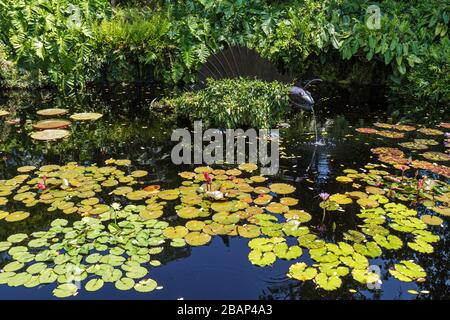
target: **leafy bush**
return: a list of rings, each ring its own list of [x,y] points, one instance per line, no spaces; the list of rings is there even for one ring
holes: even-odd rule
[[[429,55],[425,57],[423,63],[417,65],[408,72],[401,83],[392,85],[391,87],[393,95],[402,107],[400,111],[407,117],[426,117],[430,120],[440,121],[445,120],[450,120],[450,40],[448,39],[442,39],[442,44],[431,46]]]
[[[210,126],[215,126],[229,128],[249,127],[256,128],[270,128],[281,122],[290,108],[289,97],[288,97],[290,86],[275,81],[270,83],[265,81],[244,79],[240,78],[238,79],[209,80],[206,88],[195,92],[187,92],[178,97],[162,101],[163,104],[173,107],[176,114],[181,117],[187,118],[193,122],[195,120],[202,120]]]

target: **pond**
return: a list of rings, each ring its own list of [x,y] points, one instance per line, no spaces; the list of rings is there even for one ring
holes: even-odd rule
[[[170,139],[172,131],[180,126],[166,110],[149,110],[149,104],[163,91],[153,87],[104,87],[92,89],[87,93],[64,97],[50,91],[9,91],[0,96],[0,109],[10,112],[0,123],[1,147],[0,180],[1,178],[0,263],[0,295],[2,299],[56,299],[55,295],[72,299],[449,299],[449,250],[448,239],[449,191],[448,150],[444,142],[448,125],[413,123],[413,128],[387,125],[386,98],[380,88],[344,88],[325,84],[314,92],[320,99],[316,106],[319,137],[316,144],[313,118],[309,113],[297,112],[281,127],[280,169],[277,175],[263,178],[252,167],[212,166],[216,171],[194,166],[173,164],[170,155],[175,142]],[[79,112],[95,112],[104,115],[95,121],[74,121],[70,127],[70,137],[52,142],[31,140],[32,124],[43,118],[35,112],[46,108],[65,108],[72,114]],[[238,189],[232,202],[198,201],[196,181],[201,185],[205,170],[218,181],[225,180]],[[82,256],[89,256],[89,268],[81,277],[81,288],[57,287],[70,263]],[[132,228],[151,230],[144,235],[150,246],[146,252],[129,253],[131,244],[120,245],[122,239],[142,241]],[[423,190],[414,190],[419,177],[428,176]],[[369,273],[351,271],[368,269],[369,265],[378,277],[371,283]],[[111,270],[121,268],[127,279],[118,284],[120,277]],[[83,184],[89,185],[93,176],[98,183],[95,187],[83,189]],[[72,190],[78,188],[85,195],[71,198]],[[79,239],[69,245],[60,245],[63,240]],[[44,197],[56,189],[62,195]],[[250,209],[249,193],[257,205]],[[311,282],[319,269],[323,277]],[[46,255],[57,252],[52,258],[42,256],[47,247]],[[438,131],[417,130],[422,127],[428,127]],[[422,148],[432,153],[424,158]],[[17,219],[9,217],[12,212],[18,212]],[[179,186],[186,192],[179,197]],[[192,209],[197,205],[208,210]],[[270,208],[263,215],[263,207]],[[373,149],[382,147],[397,149]]]

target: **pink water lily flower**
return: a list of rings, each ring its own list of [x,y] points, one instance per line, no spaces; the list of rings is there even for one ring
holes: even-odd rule
[[[326,201],[330,196],[330,194],[328,193],[320,193],[319,196],[323,201]]]

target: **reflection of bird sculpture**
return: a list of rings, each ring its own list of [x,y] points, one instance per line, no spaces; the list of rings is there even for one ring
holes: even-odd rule
[[[216,80],[231,78],[254,78],[268,82],[275,81],[286,83],[297,83],[290,89],[290,100],[293,105],[306,110],[313,110],[314,100],[311,95],[306,89],[310,84],[317,81],[322,81],[318,78],[310,81],[303,87],[293,79],[286,75],[281,74],[269,61],[261,57],[255,50],[244,47],[234,46],[218,52],[208,57],[207,61],[202,66],[198,74],[198,78],[201,85],[205,85],[208,78]]]

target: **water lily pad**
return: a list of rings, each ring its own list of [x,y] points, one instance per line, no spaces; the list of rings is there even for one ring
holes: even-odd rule
[[[338,176],[337,178],[336,176],[336,181],[343,183],[349,183],[353,182],[353,179],[347,176]]]
[[[424,152],[426,153],[422,153],[421,156],[429,160],[436,161],[450,161],[450,157],[448,154],[440,152]]]
[[[6,116],[10,114],[11,113],[5,110],[0,110],[0,117],[2,117]]]
[[[312,267],[307,267],[306,263],[302,262],[298,262],[290,266],[289,271],[287,275],[288,277],[296,279],[300,281],[305,281],[314,279],[317,274],[317,269]]]
[[[371,284],[375,283],[380,280],[380,276],[376,273],[371,271],[368,269],[353,269],[352,271],[352,275],[355,280],[363,284]]]
[[[416,142],[409,142],[399,143],[399,145],[405,148],[413,150],[424,150],[428,149],[428,146],[424,144],[420,143]]]
[[[205,223],[202,221],[194,220],[190,220],[185,224],[186,228],[190,231],[200,231],[205,227]]]
[[[435,136],[439,135],[443,135],[445,133],[440,130],[428,128],[421,128],[416,131],[418,131],[426,135]]]
[[[78,287],[74,284],[70,283],[65,283],[56,287],[53,291],[53,295],[59,298],[64,298],[76,295],[78,291]]]
[[[356,128],[355,131],[362,133],[373,134],[377,133],[379,131],[373,128],[366,128],[362,127],[360,128]]]
[[[189,231],[186,227],[182,226],[177,226],[175,227],[167,227],[167,228],[163,230],[163,235],[168,238],[171,239],[182,238],[186,236],[189,232]]]
[[[150,292],[156,289],[157,285],[157,283],[155,280],[148,278],[150,279],[145,279],[138,282],[134,287],[135,290],[139,292]]]
[[[8,242],[15,243],[19,243],[28,238],[28,235],[23,233],[18,233],[20,234],[15,234],[8,237],[7,240]]]
[[[283,232],[288,236],[293,236],[298,237],[309,233],[309,228],[305,226],[301,226],[299,221],[297,220],[290,220],[285,223],[282,228]]]
[[[285,218],[289,220],[296,220],[302,223],[305,223],[311,220],[312,218],[312,216],[308,213],[302,210],[297,210],[293,209],[295,210],[290,210],[290,211],[284,214]]]
[[[420,278],[425,278],[426,274],[425,270],[419,265],[411,261],[403,260],[399,263],[394,265],[394,268],[389,270],[389,273],[399,280],[406,282],[410,282],[416,280]]]
[[[158,193],[158,197],[164,200],[174,200],[178,198],[179,194],[179,190],[171,189],[167,189],[169,190],[164,190]]]
[[[289,211],[289,207],[280,203],[273,202],[266,206],[266,210],[267,210],[270,212],[278,214],[287,212]]]
[[[302,255],[302,249],[298,246],[291,246],[289,247],[286,242],[285,244],[284,242],[282,243],[274,244],[273,251],[278,258],[288,260],[296,259]]]
[[[221,212],[217,212],[219,213],[214,214],[212,218],[214,221],[223,224],[233,224],[237,223],[240,219],[240,217],[238,213]]]
[[[381,248],[374,242],[368,242],[364,244],[359,243],[355,243],[353,247],[355,251],[363,255],[371,258],[375,258],[381,256],[382,252]]]
[[[260,231],[260,227],[255,225],[249,224],[246,225],[237,227],[238,233],[241,236],[247,238],[254,238],[258,237],[261,233]]]
[[[353,202],[351,198],[350,198],[346,195],[345,194],[341,194],[337,193],[338,194],[334,194],[329,197],[329,201],[333,201],[340,205],[349,204]]]
[[[392,131],[386,130],[380,130],[382,131],[377,131],[377,133],[376,134],[387,138],[398,139],[400,139],[404,137],[404,133]]]
[[[317,274],[314,280],[320,288],[324,289],[325,290],[330,291],[338,289],[342,284],[342,281],[340,277],[334,275],[330,276],[325,273],[321,272],[322,273]]]
[[[32,125],[33,128],[37,130],[57,129],[64,128],[70,126],[71,122],[66,120],[60,119],[50,119],[46,120],[43,120],[36,123]]]
[[[16,287],[24,285],[31,277],[31,276],[29,273],[25,272],[19,272],[21,273],[17,273],[13,276],[8,279],[7,285],[11,287]]]
[[[99,113],[76,113],[72,115],[71,114],[70,118],[77,121],[92,121],[100,119],[103,115]]]
[[[414,242],[409,242],[407,243],[408,247],[409,247],[414,250],[423,253],[430,253],[434,252],[434,250],[433,246],[426,242],[416,238]]]
[[[403,245],[403,243],[401,239],[394,235],[388,235],[387,237],[380,234],[376,234],[373,238],[378,245],[387,249],[394,250],[400,249]]]
[[[48,283],[52,283],[55,282],[58,277],[58,275],[52,270],[54,269],[44,269],[40,274],[39,279],[40,283],[44,283],[44,284]]]
[[[36,132],[34,132],[30,135],[32,139],[36,140],[45,141],[49,141],[62,139],[69,136],[70,132],[66,130],[62,129],[47,129],[49,130],[44,130]]]
[[[67,109],[55,108],[50,108],[46,109],[42,109],[35,112],[39,115],[44,116],[59,116],[64,115],[68,113],[68,111]]]
[[[292,193],[296,190],[295,187],[292,186],[288,184],[282,183],[274,183],[270,185],[270,190],[275,193],[280,194],[288,194]]]
[[[47,268],[47,264],[46,264],[42,262],[38,262],[31,265],[26,269],[27,272],[31,274],[38,274],[40,273]]]
[[[85,285],[85,288],[86,290],[91,292],[96,291],[102,288],[104,284],[104,280],[97,278],[96,279],[92,279],[88,281]]]
[[[144,277],[148,272],[149,271],[145,268],[137,265],[136,266],[132,266],[126,273],[126,276],[129,278],[136,279]]]
[[[186,241],[184,239],[176,238],[177,239],[173,239],[170,243],[171,246],[174,247],[182,247],[186,246]]]
[[[17,274],[15,272],[11,272],[3,271],[5,272],[0,272],[0,284],[4,284],[8,283],[9,280]]]
[[[252,163],[243,163],[241,164],[240,164],[238,168],[241,170],[248,172],[251,172],[257,170],[257,168],[258,168],[256,164]]]
[[[273,198],[272,196],[267,194],[263,194],[263,195],[258,196],[253,202],[258,205],[264,205],[270,202]]]
[[[422,215],[421,218],[422,221],[429,225],[441,225],[443,222],[444,221],[440,218],[436,216],[426,215]]]
[[[182,218],[187,219],[193,219],[199,217],[201,212],[199,209],[192,207],[185,207],[177,211],[177,215]]]
[[[211,240],[211,236],[208,234],[201,232],[195,232],[195,231],[187,234],[184,239],[185,239],[186,243],[192,246],[201,246],[206,244],[210,242]]]
[[[24,263],[16,261],[12,261],[4,266],[3,269],[6,272],[14,272],[19,270],[23,268],[25,265]]]
[[[132,172],[131,171],[131,176],[138,178],[143,177],[148,175],[148,172],[144,170],[136,170]],[[145,191],[147,191],[146,189]]]
[[[127,278],[125,277],[120,279],[115,282],[115,286],[118,290],[122,290],[124,291],[129,290],[134,287],[135,283],[133,279]]]
[[[271,265],[276,261],[276,257],[275,253],[271,252],[264,252],[257,250],[253,250],[249,253],[248,257],[251,263],[255,265],[263,267],[263,266],[267,266]]]
[[[34,166],[24,166],[17,168],[17,171],[20,173],[26,173],[36,170],[36,167]]]
[[[4,241],[2,242],[0,242],[0,252],[2,252],[8,250],[11,246],[12,244],[10,242]]]

